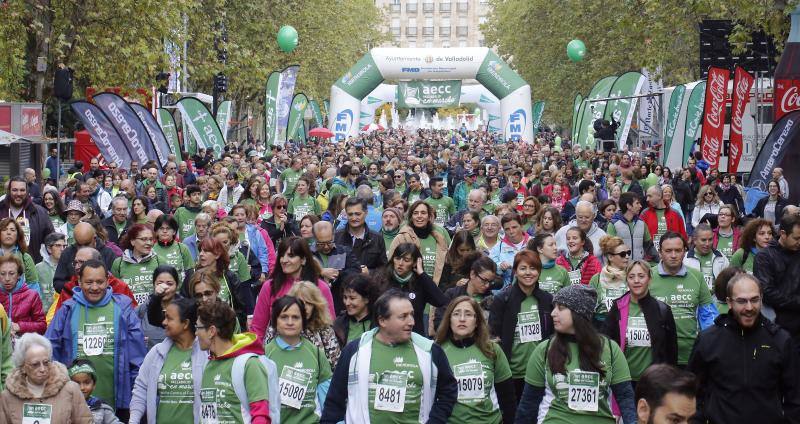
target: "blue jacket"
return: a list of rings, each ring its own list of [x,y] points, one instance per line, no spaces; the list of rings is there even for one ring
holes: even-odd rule
[[[191,235],[182,241],[187,247],[193,259],[196,262],[198,258],[198,242],[196,233]]]
[[[257,257],[261,265],[261,272],[264,274],[269,275],[269,254],[268,249],[263,238],[255,225],[247,224],[246,227],[246,234],[250,249]]]
[[[368,205],[367,214],[365,218],[365,222],[369,230],[376,232],[380,232],[382,228],[382,212],[372,205]],[[336,227],[336,230],[341,230],[345,228],[348,223],[346,219],[340,221]]]
[[[116,336],[114,343],[114,379],[116,408],[129,408],[134,383],[146,352],[143,333],[140,326],[140,322],[133,309],[131,299],[124,295],[112,294],[112,289],[108,288],[105,297],[95,305],[89,304],[78,286],[73,290],[74,296],[59,308],[45,334],[52,344],[53,354],[53,359],[65,364],[70,364],[76,357],[79,319],[81,310],[91,307],[105,305],[109,302],[114,302],[114,325]]]

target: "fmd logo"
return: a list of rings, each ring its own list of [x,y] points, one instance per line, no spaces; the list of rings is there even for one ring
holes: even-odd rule
[[[416,67],[403,67],[402,69],[401,67],[401,72],[406,73],[418,73],[420,72],[420,68]]]
[[[345,140],[349,132],[353,122],[353,113],[351,109],[345,109],[338,113],[334,124],[334,128],[335,140],[338,141]]]
[[[527,125],[527,116],[523,108],[521,108],[514,111],[509,117],[506,127],[506,132],[508,140],[515,141],[520,141]]]

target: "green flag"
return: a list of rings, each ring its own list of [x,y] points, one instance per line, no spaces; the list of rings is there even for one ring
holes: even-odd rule
[[[213,149],[215,153],[215,158],[220,158],[224,150],[224,140],[218,126],[207,107],[198,99],[191,97],[186,97],[178,101],[177,105],[189,130],[198,142],[207,149]]]
[[[280,83],[280,72],[274,71],[269,75],[266,86],[265,97],[265,140],[267,146],[272,146],[276,144],[277,131],[278,127],[278,98]]]
[[[669,107],[667,111],[667,119],[664,131],[664,147],[661,157],[665,164],[670,154],[670,151],[675,132],[679,119],[685,93],[686,87],[685,85],[678,85],[673,90],[670,98]]]
[[[289,114],[289,120],[286,135],[287,133],[287,141],[291,138],[295,138],[305,144],[306,138],[304,120],[305,112],[309,102],[306,95],[302,93],[299,93],[293,97]]]
[[[159,126],[160,126],[169,146],[176,156],[178,162],[182,161],[181,149],[178,137],[176,125],[172,115],[167,109],[159,108],[156,116]]]
[[[703,81],[694,86],[688,100],[686,111],[686,117],[684,134],[683,157],[682,163],[687,163],[694,141],[700,137],[701,124],[703,116],[703,112],[705,100],[706,82]]]
[[[227,135],[231,118],[232,102],[230,101],[223,101],[218,108],[216,114],[215,118],[220,130],[224,140],[227,141]]]
[[[603,118],[607,101],[591,101],[586,103],[582,113],[577,130],[579,135],[575,142],[586,148],[594,148],[595,144],[593,125],[596,119]],[[611,88],[618,77],[616,76],[610,76],[601,79],[596,83],[588,94],[587,99],[592,100],[608,97]]]
[[[583,97],[579,92],[575,97],[573,104],[572,122],[571,129],[571,136],[574,141],[576,138],[576,130],[578,122],[579,113],[581,112],[581,108],[583,105]]]
[[[533,138],[535,142],[535,140],[543,114],[545,106],[545,101],[538,101],[533,104],[532,112],[533,120],[532,118],[533,128]]]
[[[186,123],[186,120],[182,118],[181,121],[182,128],[181,132],[183,139],[183,143],[186,147],[189,154],[194,155],[198,149],[198,145],[197,141],[193,136]]]
[[[309,106],[311,109],[315,124],[320,127],[324,126],[324,122],[322,112],[321,112],[319,103],[315,100],[309,100]]]

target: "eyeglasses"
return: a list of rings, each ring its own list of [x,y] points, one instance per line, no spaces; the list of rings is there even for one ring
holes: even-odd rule
[[[703,195],[705,196],[712,196],[712,198],[714,194],[712,192],[708,192]]]
[[[45,360],[40,362],[32,363],[26,363],[25,365],[31,368],[36,369],[44,367],[45,368],[49,368],[51,361],[49,360]]]
[[[721,217],[732,217],[732,214],[728,213],[718,213],[718,216]]]
[[[740,298],[732,299],[732,300],[736,305],[741,306],[746,306],[747,304],[758,305],[761,303],[761,296],[757,296],[750,299]]]
[[[489,285],[489,284],[493,283],[494,279],[495,278],[491,278],[487,279],[483,277],[479,274],[476,274],[476,275],[481,282],[485,285]]]
[[[627,250],[619,252],[613,253],[611,254],[613,255],[619,256],[622,258],[626,258],[631,254],[631,250]]]
[[[278,210],[282,209],[286,209],[286,205],[275,205],[273,208],[273,209]]]
[[[333,240],[329,241],[321,241],[317,240],[316,243],[319,246],[329,246],[334,245],[334,241]]]
[[[476,317],[475,316],[474,312],[468,311],[457,311],[452,313],[452,317],[456,319],[473,319]]]
[[[195,299],[199,299],[210,298],[214,296],[216,292],[209,290],[201,292],[196,292],[194,295]]]

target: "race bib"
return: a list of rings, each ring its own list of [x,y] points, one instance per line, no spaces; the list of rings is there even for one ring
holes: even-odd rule
[[[279,381],[281,404],[296,409],[300,409],[308,387],[312,377],[310,371],[284,366],[281,372]]]
[[[519,312],[518,317],[517,330],[520,343],[524,343],[540,341],[542,340],[542,330],[538,310],[534,311],[526,312]]]
[[[626,334],[627,345],[633,347],[651,347],[650,335],[644,317],[629,317]]]
[[[575,271],[570,271],[569,270],[568,275],[570,282],[571,285],[575,285],[580,284],[581,280],[581,274],[580,270],[573,270]]]
[[[625,288],[610,288],[606,290],[604,301],[606,307],[606,311],[610,311],[612,307],[615,300],[620,297],[625,293]]]
[[[404,408],[408,375],[401,372],[386,371],[380,376],[378,384],[376,386],[374,403],[373,406],[375,410],[393,412],[403,412]]]
[[[138,305],[140,305],[144,303],[149,299],[150,293],[134,293],[134,298]]]
[[[30,221],[26,218],[21,216],[16,219],[16,220],[20,225],[23,231],[25,240],[27,245],[30,246],[30,240],[31,230],[29,222]]]
[[[107,332],[105,324],[84,324],[84,332],[82,340],[84,354],[87,356],[97,356],[103,354],[107,340]]]
[[[458,386],[458,401],[484,399],[484,379],[482,365],[478,362],[469,362],[464,364],[456,365],[453,369]]]
[[[709,290],[713,292],[713,286],[714,282],[713,275],[705,274],[703,274],[703,278],[709,289]]]
[[[217,409],[216,395],[217,390],[215,388],[201,389],[201,424],[219,424]]]
[[[22,419],[22,424],[51,424],[52,405],[46,404],[32,404],[27,403],[23,404]]]
[[[524,198],[525,198],[523,194],[522,193],[518,193],[517,196],[517,205],[520,206],[524,203]]]
[[[599,373],[595,372],[588,372],[579,370],[569,371],[568,380],[568,407],[573,410],[578,411],[598,412],[599,385],[600,381]]]

